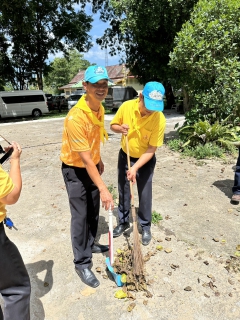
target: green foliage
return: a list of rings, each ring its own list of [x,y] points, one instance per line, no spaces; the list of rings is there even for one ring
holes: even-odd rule
[[[151,220],[154,225],[158,224],[159,222],[159,221],[163,220],[163,217],[160,215],[162,214],[160,214],[155,211],[153,211],[152,214],[152,220]]]
[[[208,143],[204,145],[199,145],[194,148],[190,147],[185,148],[183,152],[183,154],[184,156],[193,157],[197,159],[216,158],[222,158],[225,156],[224,151],[222,148],[217,145],[213,143]]]
[[[76,50],[72,50],[68,52],[68,58],[63,57],[61,58],[55,58],[53,62],[51,64],[51,70],[44,79],[44,84],[49,87],[53,88],[55,94],[59,94],[60,92],[58,88],[70,82],[73,78],[78,72],[79,70],[83,70],[87,68],[90,64],[88,61],[83,59],[83,55],[78,53]]]
[[[168,140],[167,143],[168,147],[173,151],[180,151],[182,150],[182,146],[183,144],[181,140],[179,139],[171,139],[173,140]]]
[[[239,134],[240,130],[240,127],[231,125],[233,124],[222,125],[216,122],[212,125],[206,120],[204,121],[200,121],[192,125],[188,125],[184,126],[178,130],[179,136],[182,141],[184,141],[183,148],[186,146],[194,147],[201,144],[203,145],[212,142],[226,149],[229,149],[233,142],[238,141],[240,144],[240,138]]]
[[[179,139],[175,139],[173,140],[169,140],[167,144],[170,149],[177,152],[181,152],[182,157],[192,157],[197,159],[216,158],[224,158],[226,154],[231,154],[235,155],[236,151],[236,146],[235,148],[233,144],[228,144],[223,148],[214,142],[204,144],[199,144],[193,147],[188,145],[183,146],[183,142]]]
[[[45,0],[41,1],[29,0],[13,0],[10,2],[6,0],[1,0],[0,5],[0,28],[12,45],[11,52],[8,53],[12,68],[14,69],[14,78],[10,79],[12,84],[15,89],[23,89],[25,80],[32,81],[32,74],[35,74],[39,89],[43,89],[42,77],[50,71],[48,64],[49,54],[55,55],[59,52],[63,52],[67,54],[67,50],[75,48],[81,52],[87,51],[91,46],[91,38],[88,33],[91,27],[92,17],[85,14],[84,7],[87,1],[61,0],[60,2],[56,0]],[[80,9],[76,10],[75,4],[79,4]]]
[[[214,157],[222,157],[226,153],[235,154],[236,150],[236,146],[240,146],[240,127],[228,122],[229,116],[221,125],[218,121],[211,125],[207,120],[197,122],[192,125],[185,125],[178,129],[179,137],[181,139],[174,139],[167,142],[168,147],[172,150],[181,152],[183,156],[190,156],[199,159],[209,158]]]
[[[235,110],[239,108],[240,100],[240,63],[239,59],[240,45],[240,17],[239,12],[240,8],[240,4],[239,0],[200,0],[195,7],[192,13],[189,21],[185,23],[175,39],[175,47],[173,51],[170,55],[170,65],[178,70],[178,86],[183,88],[188,94],[190,105],[194,112],[186,114],[186,120],[193,123],[193,113],[196,117],[195,122],[207,120],[212,124],[218,120],[220,122]]]
[[[4,34],[0,31],[0,90],[3,91],[4,91],[5,88],[4,87],[5,83],[11,81],[11,80],[13,77],[13,70],[11,66],[9,58],[7,55],[7,51],[10,45],[9,44]]]
[[[96,41],[103,48],[108,47],[110,54],[113,55],[119,53],[121,57],[124,50],[125,53],[123,59],[130,68],[132,74],[137,75],[140,82],[145,83],[150,80],[166,81],[171,75],[168,65],[169,59],[169,53],[173,48],[173,43],[175,35],[180,30],[183,23],[188,20],[191,11],[193,6],[198,0],[188,0],[190,1],[180,0],[123,0],[121,1],[115,0],[104,1],[105,4],[100,11],[102,19],[110,20],[110,27],[105,31],[104,36]],[[96,1],[98,5],[101,1]]]

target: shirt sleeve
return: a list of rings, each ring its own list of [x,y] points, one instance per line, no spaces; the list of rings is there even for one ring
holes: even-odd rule
[[[13,190],[14,186],[14,185],[11,178],[9,177],[8,173],[3,170],[1,166],[0,167],[0,199],[5,197],[7,195]]]
[[[114,117],[110,123],[110,125],[116,124],[121,125],[123,124],[123,112],[124,104],[122,104],[119,108]]]

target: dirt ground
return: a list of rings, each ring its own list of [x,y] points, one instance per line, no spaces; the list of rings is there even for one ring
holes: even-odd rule
[[[151,258],[146,263],[148,289],[152,297],[143,292],[133,293],[135,300],[124,299],[120,300],[114,297],[115,292],[119,289],[114,281],[107,276],[105,259],[107,254],[93,254],[93,269],[101,284],[95,290],[83,284],[75,273],[70,238],[70,215],[67,196],[60,169],[61,165],[59,158],[63,119],[48,120],[0,124],[0,133],[8,139],[18,141],[23,148],[21,164],[23,181],[23,189],[19,203],[9,207],[8,212],[18,230],[7,230],[8,235],[16,244],[21,252],[30,276],[32,285],[31,308],[31,320],[38,320],[152,320],[240,320],[240,268],[233,257],[239,244],[240,206],[231,204],[230,200],[234,174],[235,159],[226,162],[213,160],[199,161],[192,159],[182,159],[178,154],[171,151],[165,145],[157,150],[157,163],[154,176],[153,191],[153,209],[164,217],[160,224],[152,226],[153,239],[150,245],[142,248],[143,254],[151,253]],[[102,148],[102,157],[105,164],[105,171],[103,178],[107,186],[112,186],[117,196],[117,176],[116,171],[120,137],[109,130],[109,118],[106,118],[106,127],[109,134],[109,140]],[[102,244],[108,244],[108,213],[101,209],[98,235],[97,240]],[[174,124],[179,121],[183,121],[183,117],[174,112],[166,111],[167,122],[166,139],[176,134]],[[133,242],[132,227],[124,236],[114,239],[114,249],[121,248],[127,241]],[[128,311],[128,306],[132,303],[136,303],[132,311]],[[114,213],[114,226],[117,222],[117,212],[115,208]],[[137,192],[134,188],[136,207],[137,205]],[[163,250],[155,250],[158,245],[162,246]],[[231,262],[229,270],[228,258]],[[8,169],[8,163],[3,168]]]

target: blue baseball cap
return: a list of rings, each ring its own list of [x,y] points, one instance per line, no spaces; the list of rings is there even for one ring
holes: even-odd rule
[[[95,83],[101,80],[105,79],[109,81],[111,81],[108,76],[108,74],[106,68],[101,66],[95,65],[91,66],[90,66],[86,69],[84,77],[84,81],[92,83]]]
[[[155,111],[163,111],[164,107],[164,105],[163,98],[165,93],[165,89],[163,85],[161,83],[157,82],[148,82],[144,87],[142,93],[144,97],[144,102],[145,106],[148,110]]]

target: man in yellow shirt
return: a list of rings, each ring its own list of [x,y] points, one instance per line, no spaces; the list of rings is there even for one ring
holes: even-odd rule
[[[104,171],[104,165],[101,159],[100,152],[100,142],[107,138],[107,133],[104,127],[104,109],[101,102],[106,97],[108,90],[108,76],[106,68],[97,65],[88,67],[85,73],[83,85],[86,92],[69,112],[64,122],[61,154],[62,166],[62,172],[68,194],[71,214],[71,236],[74,259],[75,269],[82,281],[86,284],[92,287],[97,287],[100,283],[90,268],[92,260],[92,253],[98,253],[108,251],[109,247],[94,243],[97,232],[99,215],[100,198],[103,206],[107,210],[114,207],[113,199],[102,179],[101,175]]]
[[[6,217],[6,210],[5,206],[13,204],[17,202],[21,192],[22,184],[20,166],[20,160],[21,148],[16,142],[12,142],[13,152],[10,159],[10,173],[5,172],[0,165],[0,294],[2,295],[4,302],[4,310],[3,314],[0,306],[0,319],[9,320],[30,320],[30,294],[31,290],[29,277],[21,256],[17,248],[14,243],[12,243],[6,235],[3,222]]]
[[[113,237],[119,237],[129,226],[130,194],[129,181],[137,182],[139,201],[139,207],[138,212],[139,222],[142,228],[142,245],[148,245],[151,240],[152,197],[152,179],[156,161],[155,153],[158,147],[163,144],[164,133],[166,122],[165,118],[162,112],[164,107],[163,98],[165,90],[162,84],[158,82],[148,82],[140,94],[138,99],[124,102],[117,112],[110,124],[113,132],[122,134],[121,144],[121,148],[119,152],[118,163],[118,181],[119,201],[118,210],[119,224],[113,231]],[[129,141],[129,151],[131,167],[128,171],[127,158],[126,140],[124,136],[127,136]]]

